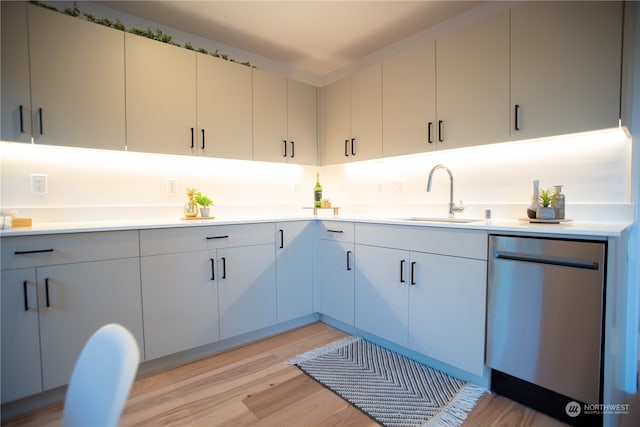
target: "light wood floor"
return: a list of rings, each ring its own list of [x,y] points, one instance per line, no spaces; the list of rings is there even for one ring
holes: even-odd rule
[[[325,426],[345,426],[360,427],[379,425],[357,409],[304,374],[298,368],[282,363],[294,356],[339,339],[344,333],[322,323],[317,323],[182,366],[141,377],[135,382],[121,420],[121,426]],[[464,424],[465,427],[512,426],[560,426],[564,424],[502,397],[486,394],[480,400]],[[31,413],[3,424],[10,426],[61,426],[62,403]]]

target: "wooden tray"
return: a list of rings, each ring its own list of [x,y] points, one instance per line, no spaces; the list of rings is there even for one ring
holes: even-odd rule
[[[202,220],[215,219],[215,216],[202,217],[198,216],[199,217],[182,217],[181,220]]]
[[[542,219],[522,218],[517,219],[520,221],[527,221],[530,223],[536,223],[553,224],[557,224],[574,221],[573,220],[567,218],[563,219],[552,219],[548,220]]]

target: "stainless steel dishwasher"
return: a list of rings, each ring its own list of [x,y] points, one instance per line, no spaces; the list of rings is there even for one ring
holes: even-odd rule
[[[582,404],[601,403],[601,361],[606,243],[600,242],[491,235],[489,244],[487,338],[486,363],[492,370],[492,390],[576,425],[577,415],[567,409],[568,402],[575,401]]]

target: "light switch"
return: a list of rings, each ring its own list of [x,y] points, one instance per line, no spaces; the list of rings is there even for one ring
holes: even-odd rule
[[[48,190],[47,175],[45,174],[31,174],[31,194],[47,194]]]

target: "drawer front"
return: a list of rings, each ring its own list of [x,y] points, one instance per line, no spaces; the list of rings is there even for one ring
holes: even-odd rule
[[[110,231],[108,232],[81,233],[7,237],[2,238],[2,269],[10,269],[93,261],[135,257],[139,257],[139,246],[138,231]]]
[[[409,226],[378,224],[364,224],[358,223],[355,228],[356,238],[356,243],[361,244],[414,251],[485,260],[487,259],[487,243],[488,239],[487,232],[482,230],[466,230],[454,228],[429,228],[422,226]]]
[[[202,250],[275,243],[275,223],[260,223],[256,224],[226,225],[199,227],[188,227],[142,230],[140,232],[140,250],[142,256],[198,251]]]
[[[354,242],[354,223],[338,221],[321,221],[318,226],[318,238],[325,240],[332,240],[346,242]]]

